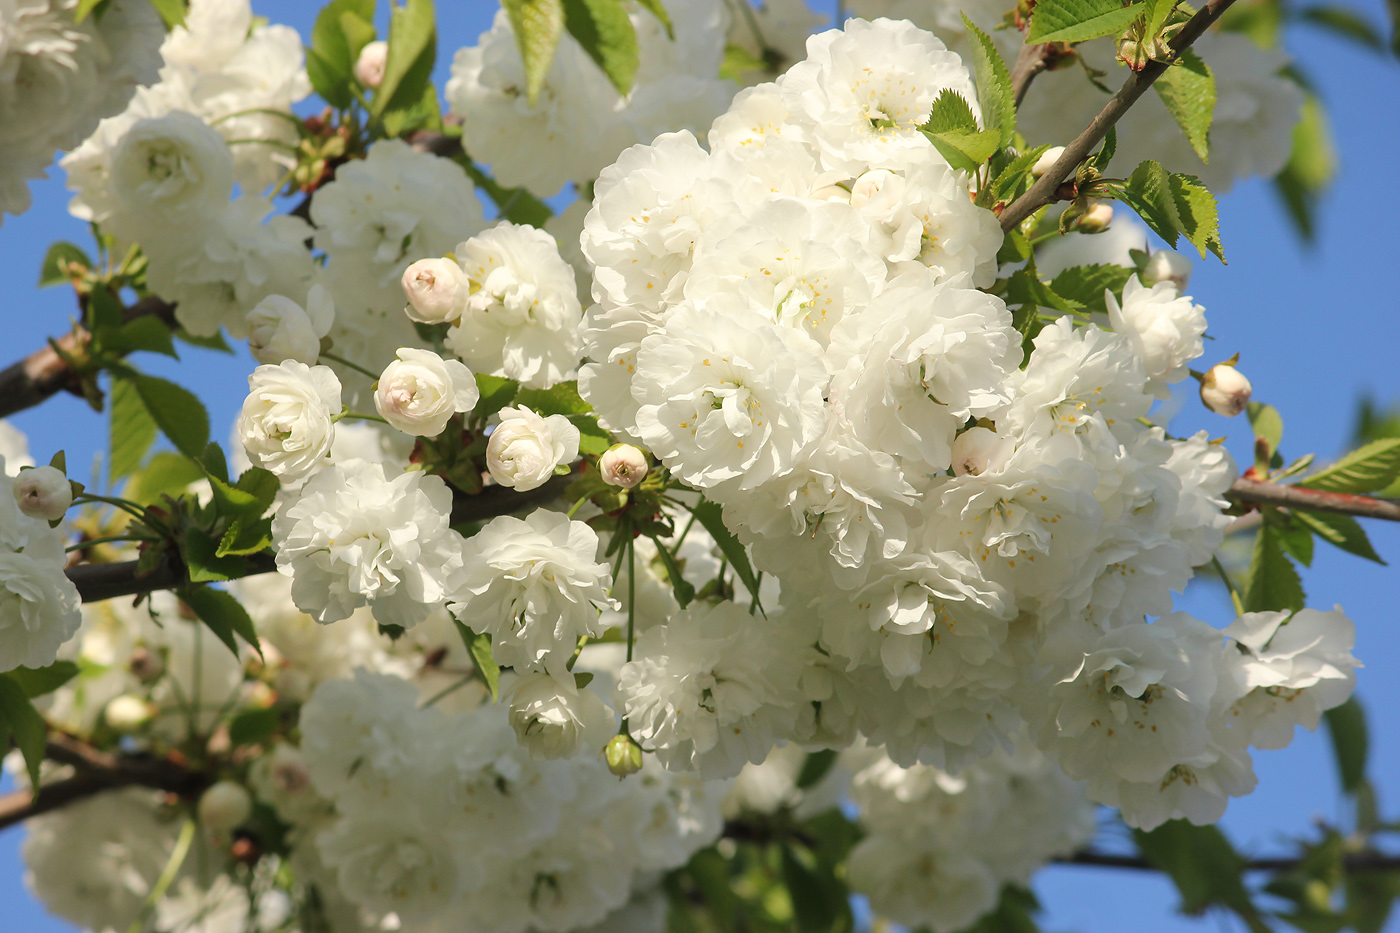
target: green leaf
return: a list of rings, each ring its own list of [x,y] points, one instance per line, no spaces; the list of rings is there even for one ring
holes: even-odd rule
[[[1391,33],[1390,48],[1393,55],[1400,56],[1400,0],[1387,0],[1387,7],[1389,14]]]
[[[371,117],[380,118],[389,110],[411,108],[422,99],[435,62],[436,48],[435,14],[432,0],[408,0],[403,7],[394,6],[391,16],[384,76],[371,101]]]
[[[1116,296],[1121,295],[1124,284],[1133,273],[1132,269],[1109,263],[1100,263],[1091,265],[1073,266],[1065,269],[1055,276],[1049,287],[1053,293],[1076,303],[1091,312],[1106,313],[1105,291],[1111,291]]]
[[[218,544],[207,530],[193,526],[185,530],[181,551],[191,582],[198,583],[226,581],[241,576],[246,569],[246,562],[239,557],[231,555],[219,555]]]
[[[1219,223],[1217,202],[1213,195],[1193,176],[1173,173],[1170,177],[1170,186],[1175,206],[1177,227],[1198,250],[1203,260],[1209,251],[1224,263],[1223,247],[1219,238]]]
[[[1374,549],[1360,523],[1350,516],[1324,512],[1317,512],[1295,508],[1290,512],[1294,520],[1306,526],[1319,536],[1340,549],[1383,565],[1387,564]]]
[[[229,592],[206,586],[192,586],[181,589],[179,596],[222,642],[237,656],[238,650],[235,633],[262,655],[261,647],[250,616],[238,600]]]
[[[691,510],[694,516],[714,539],[756,603],[758,599],[759,584],[744,547],[724,523],[720,504],[707,500],[703,500]]]
[[[1263,438],[1267,443],[1271,453],[1278,451],[1283,434],[1283,422],[1281,416],[1277,410],[1271,406],[1256,402],[1250,402],[1247,407],[1247,414],[1256,438]]]
[[[143,505],[155,503],[165,494],[174,494],[182,491],[192,483],[204,478],[206,473],[198,463],[180,454],[169,451],[162,451],[154,455],[144,469],[132,476],[123,492],[123,497]]]
[[[96,334],[105,335],[120,328],[124,322],[124,308],[120,301],[107,286],[97,286],[90,292],[88,300],[88,318],[91,330]]]
[[[71,661],[59,660],[45,667],[36,669],[21,666],[8,671],[6,675],[16,682],[29,698],[34,698],[54,691],[78,675],[80,671],[79,665]]]
[[[1313,558],[1314,544],[1311,530],[1303,523],[1293,521],[1291,516],[1283,513],[1276,509],[1267,509],[1264,513],[1264,521],[1271,526],[1278,539],[1280,545],[1286,553],[1291,555],[1305,567],[1309,567]]]
[[[1320,5],[1304,9],[1298,13],[1299,19],[1318,26],[1337,35],[1355,42],[1373,51],[1384,53],[1386,49],[1386,43],[1379,31],[1368,21],[1345,7],[1334,5]]]
[[[1089,161],[1101,172],[1106,171],[1116,151],[1117,145],[1117,134],[1116,127],[1110,126],[1107,131],[1099,150],[1090,157]]]
[[[1299,482],[1299,487],[1340,493],[1363,494],[1386,488],[1400,476],[1400,438],[1388,438],[1373,442],[1345,456],[1333,464]]]
[[[222,331],[211,335],[199,336],[191,334],[182,328],[175,330],[175,337],[183,343],[232,355],[234,352],[227,342]]]
[[[615,441],[611,434],[598,423],[596,416],[589,414],[574,414],[567,417],[580,431],[580,452],[587,455],[600,456],[613,446]]]
[[[592,414],[592,408],[579,394],[576,381],[572,380],[558,383],[546,390],[523,388],[514,397],[514,404],[529,407],[544,415],[558,414],[571,415]]]
[[[474,664],[488,687],[493,703],[499,699],[499,683],[500,669],[492,654],[490,634],[478,634],[453,616],[454,623],[464,644],[472,658]]]
[[[1039,159],[1050,147],[1047,143],[1037,147],[1019,156],[1008,164],[993,180],[991,187],[991,195],[992,203],[1011,201],[1022,193],[1025,187],[1029,187],[1031,179],[1031,170]],[[1007,235],[1008,239],[1014,234],[1023,236],[1017,228]],[[1026,252],[1021,258],[1027,258],[1030,252]]]
[[[626,9],[620,0],[563,0],[566,28],[603,71],[620,94],[625,96],[630,92],[639,62],[639,51],[634,29]]]
[[[818,784],[830,771],[835,764],[838,753],[833,749],[823,749],[808,753],[796,780],[796,787],[801,790],[806,790]]]
[[[554,215],[551,209],[523,187],[505,188],[466,158],[459,162],[477,187],[485,191],[497,208],[500,216],[514,223],[531,225],[542,229],[546,221]]]
[[[1176,4],[1177,0],[1146,0],[1143,35],[1146,42],[1158,37]]]
[[[1098,37],[1122,32],[1143,13],[1141,4],[1123,5],[1117,0],[1040,0],[1035,7],[1030,29],[1025,41],[1032,44],[1054,42],[1079,42]]]
[[[1242,878],[1245,861],[1216,826],[1195,826],[1182,819],[1167,821],[1152,832],[1134,831],[1134,838],[1145,859],[1172,878],[1182,898],[1181,911],[1190,915],[1199,915],[1212,906],[1224,906],[1238,914],[1252,930],[1267,933],[1270,928],[1261,921]]]
[[[1152,230],[1174,247],[1180,235],[1184,234],[1204,258],[1208,250],[1224,261],[1218,233],[1218,215],[1214,197],[1192,176],[1168,174],[1158,162],[1148,160],[1139,164],[1117,196],[1134,209]]]
[[[409,133],[422,129],[440,132],[443,128],[440,110],[435,87],[430,81],[423,84],[423,92],[418,102],[410,106],[391,109],[384,114],[382,125],[385,137],[401,137]]]
[[[484,419],[511,405],[521,388],[515,380],[485,374],[477,373],[475,377],[479,392],[479,400],[471,415],[476,419]]]
[[[132,318],[113,332],[104,334],[103,349],[111,352],[124,353],[143,351],[160,353],[178,359],[171,330],[168,325],[156,317],[148,315]]]
[[[199,399],[186,389],[167,380],[131,370],[126,376],[155,423],[180,452],[196,459],[203,451],[209,439],[209,425],[207,413]]]
[[[502,0],[502,6],[506,11],[517,42],[525,72],[528,102],[533,106],[549,70],[564,28],[564,0]]]
[[[41,716],[33,706],[27,693],[18,681],[8,674],[0,674],[0,747],[8,749],[12,742],[21,751],[32,786],[38,788],[40,780],[40,767],[44,756],[47,728]]]
[[[661,539],[653,536],[652,539],[656,546],[675,598],[682,609],[686,608],[696,595],[694,587],[685,579],[677,561]]]
[[[1195,52],[1188,48],[1183,51],[1178,60],[1165,70],[1154,83],[1153,87],[1186,136],[1196,154],[1204,161],[1208,161],[1208,135],[1212,123],[1216,97],[1215,80],[1210,68]]]
[[[1019,306],[1045,307],[1064,312],[1072,312],[1081,310],[1079,303],[1065,298],[1041,280],[1034,266],[1029,266],[1012,274],[1008,281],[1007,290],[1004,299],[1008,305]],[[1102,302],[1102,294],[1098,297]]]
[[[107,0],[80,0],[74,10],[74,23],[80,23],[99,6],[107,2]]]
[[[810,853],[791,844],[782,844],[781,849],[782,876],[790,898],[797,931],[801,933],[822,933],[847,927],[838,920],[849,908],[849,894],[845,886],[833,872],[821,870]]]
[[[951,89],[944,89],[931,107],[929,120],[920,128],[951,167],[973,173],[999,149],[1000,137],[998,130],[980,130],[967,99]]]
[[[1304,607],[1305,597],[1297,572],[1283,551],[1281,541],[1275,529],[1266,524],[1262,526],[1256,536],[1251,562],[1241,596],[1245,612],[1288,610],[1297,611]]]
[[[133,384],[123,379],[113,379],[110,394],[110,445],[109,482],[114,483],[138,470],[148,450],[155,440],[158,428]]]
[[[246,709],[233,717],[229,724],[229,741],[236,746],[264,743],[275,734],[280,724],[281,718],[276,708]]]
[[[81,248],[69,242],[61,241],[53,244],[48,250],[42,263],[38,286],[43,287],[67,283],[71,280],[65,268],[71,263],[91,269],[94,263]]]
[[[376,4],[374,0],[332,0],[319,13],[313,26],[311,46],[306,49],[307,71],[314,90],[332,106],[341,109],[348,109],[355,98],[350,87],[354,81],[353,70],[359,50],[353,50],[345,26],[349,16],[360,22],[351,29],[361,36],[367,26],[371,33]]]
[[[187,0],[151,0],[152,3],[169,30],[184,24],[187,10]]]
[[[1331,182],[1336,172],[1337,158],[1325,109],[1315,94],[1309,92],[1305,99],[1301,117],[1293,129],[1289,161],[1273,181],[1276,192],[1282,199],[1292,221],[1305,242],[1311,242],[1315,233],[1315,216],[1319,198]]]
[[[1353,794],[1364,782],[1369,748],[1368,730],[1364,711],[1356,697],[1352,696],[1344,703],[1325,711],[1325,716],[1343,791]]]
[[[984,126],[988,129],[996,129],[999,134],[999,146],[1010,145],[1016,129],[1016,112],[1013,89],[1009,72],[1005,63],[991,39],[964,14],[962,18],[969,36],[969,43]]]
[[[215,553],[217,557],[250,555],[267,549],[272,544],[271,531],[271,519],[254,519],[250,520],[240,517],[231,522],[218,544]]]

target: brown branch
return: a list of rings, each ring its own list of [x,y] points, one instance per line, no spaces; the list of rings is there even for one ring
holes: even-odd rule
[[[1064,183],[1118,121],[1170,65],[1152,60],[1139,72],[1132,73],[1086,129],[1066,147],[1064,152],[1049,170],[1024,194],[1005,209],[1000,216],[1003,232],[1009,232],[1041,207],[1056,199],[1056,189]],[[1178,54],[1187,48],[1228,9],[1235,0],[1210,0],[1184,26],[1169,45]]]
[[[186,769],[172,761],[144,755],[114,755],[100,751],[76,739],[62,735],[54,735],[48,743],[44,754],[52,760],[75,767],[76,773],[72,776],[41,786],[36,793],[30,790],[16,791],[0,797],[0,829],[106,791],[129,786],[138,786],[174,793],[191,799],[209,783],[207,776]]]
[[[1071,855],[1057,858],[1052,861],[1059,864],[1111,868],[1138,871],[1159,872],[1163,870],[1141,856],[1106,853],[1090,850],[1082,850]],[[1369,872],[1400,871],[1400,856],[1371,852],[1343,855],[1342,864],[1347,872]],[[1304,859],[1289,857],[1248,859],[1242,867],[1243,871],[1283,872],[1299,867]]]
[[[1247,479],[1238,479],[1225,495],[1232,502],[1245,505],[1271,505],[1393,521],[1400,521],[1400,501],[1318,490]]]
[[[65,359],[64,355],[81,359],[85,354],[90,335],[82,326],[75,326],[72,332],[61,337],[0,372],[0,419],[39,404],[60,391],[68,391],[79,396],[83,395],[81,379]],[[123,318],[127,321],[150,315],[158,317],[174,328],[174,305],[152,296],[138,301],[124,310]]]
[[[1047,45],[1026,42],[1021,47],[1011,73],[1011,78],[1015,107],[1019,109],[1034,78],[1049,67],[1049,62],[1046,56]]]

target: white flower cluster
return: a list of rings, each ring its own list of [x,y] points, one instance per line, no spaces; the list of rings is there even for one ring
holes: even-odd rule
[[[317,849],[325,879],[341,897],[375,918],[393,914],[411,929],[471,929],[491,933],[570,930],[597,923],[654,883],[655,873],[678,866],[719,834],[722,788],[650,767],[624,783],[612,777],[589,755],[567,760],[538,760],[519,747],[503,706],[488,704],[449,715],[436,707],[419,708],[419,691],[401,679],[360,670],[352,680],[327,681],[303,708],[301,756],[313,789],[335,808],[297,827]]]
[[[159,48],[165,31],[152,5],[144,0],[113,0],[99,17],[89,16],[80,24],[74,22],[79,0],[10,0],[0,14],[0,216],[25,212],[31,203],[27,182],[43,177],[57,150],[72,150],[95,130],[100,120],[125,108],[139,86],[153,84],[160,66]]]
[[[184,25],[174,28],[161,46],[160,82],[139,91],[124,112],[103,121],[94,133],[61,162],[75,195],[69,209],[76,217],[100,224],[125,244],[140,243],[149,261],[148,284],[153,291],[177,305],[177,320],[194,335],[213,335],[223,326],[236,336],[246,336],[245,315],[267,295],[306,295],[316,267],[303,244],[312,233],[303,220],[282,214],[264,222],[274,205],[263,193],[292,166],[284,150],[298,139],[289,108],[310,92],[300,38],[291,27],[255,23],[249,0],[192,0]],[[243,194],[229,202],[236,183]]]
[[[584,183],[593,179],[629,145],[653,140],[660,133],[683,129],[700,130],[727,106],[736,88],[718,77],[731,13],[723,0],[663,0],[675,34],[671,39],[659,19],[640,4],[631,7],[630,17],[638,39],[638,66],[632,90],[623,98],[573,36],[563,34],[535,104],[527,102],[525,74],[516,39],[505,10],[498,11],[491,30],[481,35],[478,45],[458,50],[444,94],[453,114],[461,116],[464,146],[478,159],[491,165],[496,179],[508,187],[524,186],[545,197],[557,193],[566,182]]]
[[[81,622],[78,591],[64,573],[66,558],[64,536],[60,528],[51,528],[48,521],[61,518],[72,496],[67,479],[51,467],[26,468],[13,477],[6,472],[6,459],[0,455],[0,672],[22,666],[39,669],[54,662],[60,646],[76,632]],[[51,483],[51,474],[57,474],[58,484]]]

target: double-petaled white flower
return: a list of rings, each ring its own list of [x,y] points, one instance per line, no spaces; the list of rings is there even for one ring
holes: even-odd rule
[[[524,406],[502,409],[499,423],[493,430],[488,443],[486,455],[488,469],[497,483],[523,492],[538,488],[554,475],[557,467],[566,465],[576,459],[579,453],[580,431],[566,416],[556,414],[544,417]]]
[[[279,364],[259,366],[249,377],[249,391],[237,423],[237,434],[253,463],[274,472],[285,483],[298,481],[325,464],[334,436],[334,420],[341,410],[340,381],[328,367],[307,365],[292,359]]]
[[[397,352],[397,360],[386,367],[379,380],[375,396],[376,409],[393,427],[410,435],[434,437],[441,433],[455,413],[472,411],[479,398],[479,391],[471,371],[458,360],[446,360],[431,351],[411,348],[400,348]]]

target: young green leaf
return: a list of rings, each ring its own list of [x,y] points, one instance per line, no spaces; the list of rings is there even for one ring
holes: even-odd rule
[[[638,5],[650,12],[663,26],[669,39],[674,41],[675,37],[673,24],[668,12],[661,0],[637,0]]]
[[[78,675],[80,671],[79,665],[71,661],[59,660],[45,667],[35,669],[20,666],[7,672],[7,676],[19,684],[29,698],[34,698],[54,691]]]
[[[74,23],[81,23],[88,15],[92,14],[97,7],[105,4],[109,0],[80,0],[74,10]]]
[[[1316,512],[1295,508],[1291,513],[1294,520],[1300,522],[1326,541],[1347,552],[1383,565],[1387,564],[1374,549],[1360,523],[1350,516],[1323,512]]]
[[[928,121],[920,128],[952,167],[973,173],[999,149],[1000,137],[998,130],[980,130],[968,101],[952,89],[944,89],[931,107]]]
[[[209,424],[206,410],[198,398],[186,389],[167,380],[130,370],[127,378],[155,423],[179,451],[195,459],[203,452],[209,437]]]
[[[1336,35],[1353,41],[1373,51],[1384,53],[1387,45],[1380,33],[1370,22],[1343,6],[1327,4],[1305,8],[1297,14],[1300,19],[1329,31]]]
[[[1016,112],[1013,87],[1008,69],[992,40],[964,14],[962,18],[968,32],[970,52],[973,63],[984,126],[988,129],[996,129],[999,134],[999,147],[1009,145],[1015,133],[1016,125]]]
[[[462,158],[459,162],[477,187],[485,191],[495,205],[501,217],[517,224],[526,224],[542,228],[547,220],[553,216],[552,210],[524,188],[504,188],[467,158]]]
[[[497,701],[499,697],[499,685],[500,669],[493,656],[489,634],[478,634],[454,617],[453,621],[465,646],[468,650],[477,669],[487,686],[493,701]]]
[[[114,330],[104,334],[103,349],[111,352],[128,353],[143,351],[160,353],[178,359],[178,354],[175,348],[172,333],[168,325],[156,317],[147,315],[133,318]]]
[[[422,98],[434,65],[436,52],[435,13],[432,0],[407,0],[404,6],[394,6],[391,16],[384,75],[371,103],[371,116],[381,118],[387,111],[414,107]]]
[[[232,718],[229,724],[229,740],[234,746],[257,744],[265,742],[275,734],[280,723],[280,715],[276,708],[265,708],[244,710]]]
[[[1182,818],[1166,822],[1150,833],[1135,829],[1133,837],[1145,859],[1155,867],[1168,874],[1176,885],[1182,899],[1181,911],[1194,916],[1217,904],[1231,909],[1243,919],[1252,931],[1267,933],[1270,929],[1261,919],[1243,882],[1244,860],[1216,826],[1194,826]]]
[[[353,17],[372,30],[376,0],[332,0],[319,13],[313,25],[310,45],[306,50],[306,67],[313,89],[329,104],[338,109],[348,109],[354,99],[351,88],[358,49],[353,50],[345,28],[347,17]]]
[[[183,490],[189,485],[204,478],[206,473],[198,463],[180,454],[170,451],[162,451],[155,454],[145,468],[133,474],[123,491],[123,497],[143,505],[155,503],[165,494],[175,494]]]
[[[1251,561],[1241,597],[1246,612],[1290,610],[1296,611],[1304,608],[1305,596],[1297,571],[1284,553],[1277,530],[1266,524],[1257,533]]]
[[[1400,438],[1387,438],[1372,442],[1345,456],[1335,463],[1304,479],[1296,485],[1306,488],[1339,493],[1364,494],[1383,489],[1400,478]]]
[[[157,426],[132,383],[123,379],[113,379],[109,397],[110,407],[110,440],[109,481],[113,483],[139,469],[142,461],[157,435]]]
[[[514,404],[529,407],[546,416],[553,414],[574,415],[592,414],[592,408],[579,394],[576,381],[571,380],[557,383],[548,390],[521,388],[514,398]]]
[[[0,674],[0,747],[8,749],[11,743],[21,751],[32,786],[38,787],[40,782],[40,768],[44,755],[47,728],[42,717],[33,706],[26,692],[17,680],[8,675]]]
[[[1099,263],[1090,265],[1074,266],[1062,270],[1051,282],[1049,288],[1053,293],[1076,303],[1091,312],[1106,313],[1105,290],[1120,296],[1124,284],[1134,271],[1130,268],[1110,263]]]
[[[1315,232],[1315,214],[1320,195],[1327,188],[1336,172],[1337,160],[1331,132],[1324,109],[1315,94],[1307,93],[1301,118],[1294,127],[1289,161],[1272,182],[1296,228],[1305,241],[1311,242]]]
[[[1145,4],[1143,37],[1147,41],[1157,38],[1179,0],[1146,0]]]
[[[1213,119],[1216,97],[1215,79],[1209,67],[1195,52],[1188,48],[1182,52],[1178,61],[1164,71],[1152,85],[1202,161],[1208,162],[1209,149],[1208,136]]]
[[[197,527],[192,527],[185,530],[182,541],[181,554],[191,581],[196,583],[222,582],[242,576],[248,565],[240,556],[218,554],[219,544],[208,531]]]
[[[634,28],[621,0],[563,0],[565,24],[568,31],[599,66],[621,95],[630,93],[639,62],[639,51]]]
[[[506,11],[516,38],[526,77],[527,99],[533,107],[551,65],[564,28],[564,0],[502,0],[502,6]]]
[[[1224,262],[1218,231],[1218,215],[1214,198],[1194,177],[1183,175],[1170,175],[1156,161],[1148,160],[1139,164],[1116,196],[1133,208],[1152,230],[1174,247],[1183,233],[1204,258],[1208,249]]]
[[[1368,732],[1364,711],[1356,697],[1352,696],[1344,703],[1326,711],[1325,715],[1343,790],[1352,794],[1364,781],[1369,747]]]
[[[714,539],[729,562],[754,599],[758,599],[758,581],[751,565],[745,548],[723,522],[721,505],[708,500],[704,500],[691,510],[695,517]]]
[[[682,610],[696,597],[695,589],[684,577],[676,560],[662,540],[656,537],[651,537],[656,547],[675,597]]]
[[[1039,0],[1035,6],[1030,29],[1025,41],[1031,44],[1055,42],[1078,42],[1123,31],[1142,15],[1142,5],[1137,3],[1125,6],[1117,0]]]
[[[1177,227],[1196,248],[1203,260],[1209,250],[1224,264],[1223,247],[1219,238],[1219,223],[1217,203],[1213,195],[1193,176],[1173,173],[1168,179],[1175,209]]]
[[[42,264],[38,285],[42,287],[67,283],[70,279],[66,269],[70,263],[88,268],[93,268],[93,262],[81,248],[69,242],[61,241],[53,244],[47,252]]]
[[[262,650],[251,618],[239,601],[230,593],[207,586],[188,586],[179,591],[180,598],[235,655],[239,654],[235,634],[243,639],[261,656]]]
[[[1022,193],[1031,182],[1031,170],[1039,159],[1050,147],[1047,143],[1022,154],[1010,162],[992,181],[991,190],[992,203],[1001,202],[1009,202]],[[1013,229],[1012,233],[1020,235],[1019,229]],[[1018,258],[1027,258],[1030,253],[1026,253]]]
[[[1109,127],[1104,138],[1099,150],[1092,155],[1089,160],[1092,165],[1102,173],[1106,171],[1116,151],[1117,145],[1117,132],[1115,127]]]

